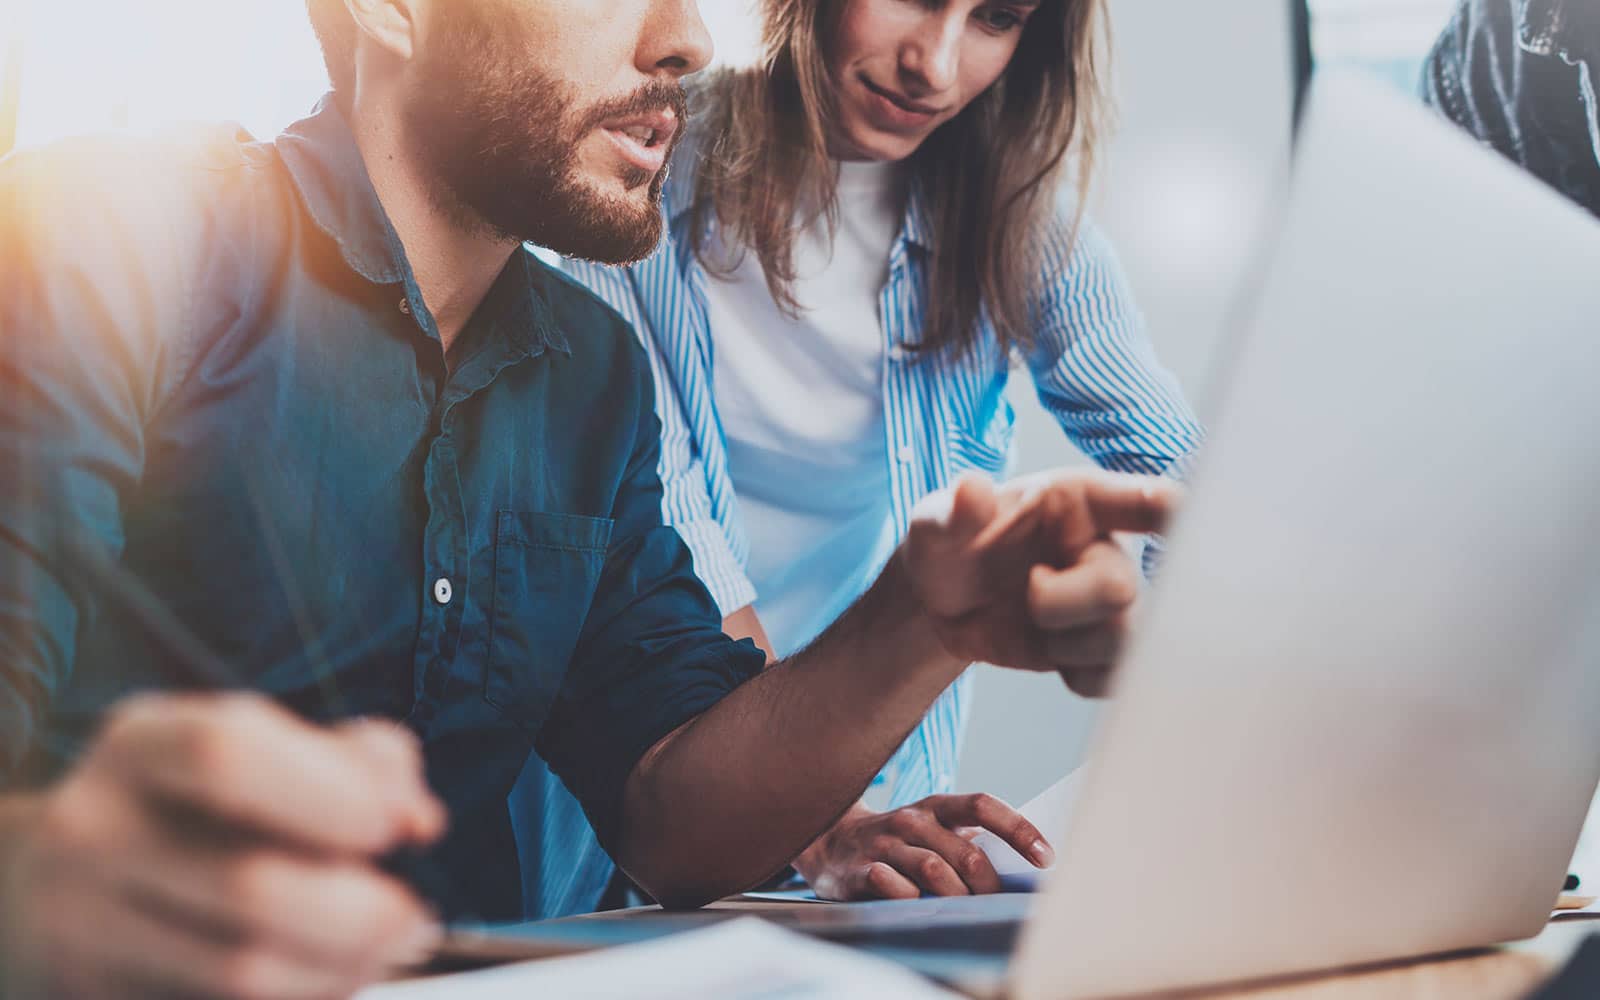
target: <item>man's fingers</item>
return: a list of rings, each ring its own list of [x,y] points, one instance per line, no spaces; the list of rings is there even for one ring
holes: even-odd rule
[[[412,825],[404,836],[411,843],[430,843],[442,835],[447,824],[447,812],[425,783],[421,746],[413,733],[397,722],[381,719],[356,719],[341,724],[332,730],[334,736],[344,741],[353,753],[364,756],[374,773],[394,776],[393,782],[386,790],[393,794],[398,812]]]
[[[995,487],[988,478],[976,473],[965,473],[949,488],[929,495],[917,504],[912,514],[912,524],[935,530],[946,545],[953,547],[965,545],[983,531],[996,515],[997,503]]]
[[[907,567],[929,609],[940,616],[958,615],[982,603],[987,597],[984,582],[977,573],[977,558],[983,538],[997,512],[994,485],[981,476],[970,474],[962,477],[954,486],[924,498],[915,508],[903,548]]]
[[[416,831],[441,825],[441,807],[425,789],[418,768],[377,762],[375,753],[352,750],[350,733],[336,733],[312,727],[265,699],[246,695],[135,698],[117,711],[98,745],[94,760],[137,788],[212,816],[227,824],[329,853],[373,855],[399,845]]]
[[[1007,492],[1017,492],[1023,499],[1010,518],[1019,521],[1036,520],[1046,527],[1058,558],[1069,560],[1081,549],[1115,532],[1144,533],[1160,532],[1174,513],[1183,493],[1180,486],[1173,481],[1156,477],[1098,471],[1073,471],[1035,475],[1006,485]]]
[[[1120,616],[1105,624],[1046,634],[1044,642],[1048,659],[1060,670],[1109,669],[1115,661],[1126,640],[1125,618]]]
[[[1042,869],[1054,863],[1054,851],[1040,830],[1018,811],[1003,801],[991,795],[980,793],[971,795],[935,796],[927,801],[941,824],[947,828],[976,827],[988,830],[1003,840],[1019,854]]]
[[[200,996],[222,998],[282,997],[286,1000],[308,1000],[346,996],[375,979],[380,969],[331,969],[298,961],[269,950],[240,945],[133,909],[108,896],[93,896],[77,901],[74,918],[82,928],[115,928],[95,936],[94,969],[80,978],[91,994],[148,997]]]
[[[1085,479],[1082,483],[1082,496],[1091,514],[1095,530],[1092,537],[1102,536],[1112,532],[1155,533],[1163,530],[1176,510],[1182,495],[1181,486],[1171,480],[1155,477],[1117,474],[1103,474]]]
[[[392,966],[415,958],[416,951],[436,934],[427,907],[401,883],[361,863],[313,859],[267,847],[241,851],[157,836],[129,845],[137,862],[117,876],[123,893],[147,909],[247,944],[270,948],[312,963],[336,967]],[[306,920],[306,913],[316,913],[315,921]]]
[[[1063,570],[1042,564],[1035,565],[1029,573],[1027,595],[1028,614],[1036,627],[1049,632],[1057,632],[1105,623],[1126,611],[1139,596],[1139,577],[1137,568],[1120,546],[1110,539],[1101,539],[1086,546],[1072,565]]]
[[[920,888],[885,861],[875,861],[855,869],[845,881],[843,899],[848,900],[887,899],[914,899],[921,895]]]

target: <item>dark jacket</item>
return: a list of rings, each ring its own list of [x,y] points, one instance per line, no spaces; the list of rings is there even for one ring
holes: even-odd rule
[[[1600,4],[1592,0],[1464,0],[1426,62],[1422,84],[1423,98],[1480,139],[1600,217],[1600,107],[1596,94],[1600,62]]]

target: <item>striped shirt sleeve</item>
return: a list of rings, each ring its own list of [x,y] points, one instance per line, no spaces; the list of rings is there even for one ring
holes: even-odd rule
[[[1067,226],[1054,226],[1045,244],[1043,294],[1039,306],[1035,342],[1027,358],[1041,403],[1054,415],[1073,444],[1100,466],[1116,471],[1181,476],[1187,460],[1199,446],[1204,434],[1175,377],[1159,361],[1112,245],[1087,219],[1069,246]]]
[[[564,261],[564,268],[625,318],[635,331],[648,355],[656,385],[656,404],[662,431],[661,457],[658,467],[664,490],[663,520],[678,531],[693,556],[696,574],[706,585],[724,616],[754,603],[757,593],[724,528],[713,512],[706,471],[685,412],[676,381],[666,363],[655,333],[642,307],[635,269],[610,267],[581,261]]]

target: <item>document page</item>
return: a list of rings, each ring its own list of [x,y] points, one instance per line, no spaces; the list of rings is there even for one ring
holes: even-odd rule
[[[914,973],[884,960],[793,933],[756,918],[743,918],[661,939],[579,955],[371,988],[359,994],[355,1000],[533,1000],[557,997],[584,1000],[635,1000],[646,995],[656,1000],[699,1000],[708,996],[738,1000],[943,1000],[957,997]]]
[[[1084,769],[1079,768],[1042,792],[1018,810],[1043,833],[1053,847],[1059,850],[1076,800]],[[973,839],[973,843],[985,852],[995,866],[1005,892],[1030,892],[1036,890],[1045,871],[1036,868],[995,834],[983,830]]]

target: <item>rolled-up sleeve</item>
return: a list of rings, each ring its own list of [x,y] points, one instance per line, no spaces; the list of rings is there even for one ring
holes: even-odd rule
[[[121,498],[138,482],[144,463],[143,425],[155,404],[163,372],[179,362],[171,348],[184,294],[179,282],[173,206],[149,163],[123,162],[112,152],[72,148],[14,156],[0,163],[0,550],[0,788],[14,785],[36,745],[43,716],[72,671],[76,639],[92,612],[90,596],[75,588],[62,562],[63,540],[88,541],[116,554],[122,546]],[[130,189],[148,193],[147,199],[127,199]]]
[[[619,832],[625,784],[638,761],[659,740],[711,707],[765,666],[765,654],[749,641],[734,642],[721,631],[719,608],[695,572],[692,557],[678,532],[664,523],[661,514],[662,488],[658,474],[659,428],[647,380],[640,379],[641,406],[637,439],[613,513],[615,523],[597,593],[564,684],[538,740],[538,751],[579,800],[603,846],[611,849]]]

